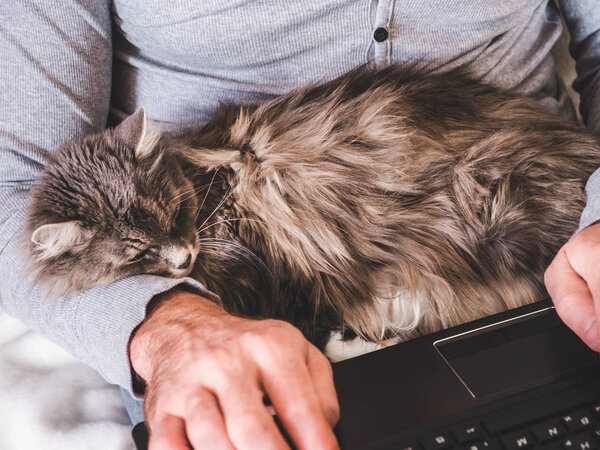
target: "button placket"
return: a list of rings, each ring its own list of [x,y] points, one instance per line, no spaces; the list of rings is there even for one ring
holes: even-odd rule
[[[391,62],[390,26],[394,0],[378,0],[375,8],[375,18],[373,26],[373,32],[372,36],[374,49],[373,56],[373,61],[376,67],[381,67],[385,65],[389,65]]]

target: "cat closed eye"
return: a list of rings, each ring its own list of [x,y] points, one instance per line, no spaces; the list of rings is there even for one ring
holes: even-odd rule
[[[135,263],[140,261],[144,259],[152,260],[157,259],[158,255],[159,255],[158,248],[156,247],[149,247],[141,251],[134,256],[128,259],[129,264],[130,263]]]

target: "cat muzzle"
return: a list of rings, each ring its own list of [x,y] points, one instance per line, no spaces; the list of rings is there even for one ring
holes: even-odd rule
[[[193,266],[197,252],[192,248],[185,248],[172,246],[163,253],[170,271],[175,276],[184,276],[188,274]]]

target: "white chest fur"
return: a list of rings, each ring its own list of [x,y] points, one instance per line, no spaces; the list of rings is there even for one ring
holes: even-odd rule
[[[344,340],[340,332],[333,332],[325,348],[325,354],[332,362],[336,362],[371,352],[402,341],[404,336],[416,329],[420,322],[427,305],[426,300],[423,295],[414,296],[406,291],[396,291],[396,293],[388,295],[384,291],[378,298],[379,310],[383,319],[384,327],[382,334],[386,330],[391,330],[397,333],[397,337],[376,343],[366,341],[360,337],[350,340]]]

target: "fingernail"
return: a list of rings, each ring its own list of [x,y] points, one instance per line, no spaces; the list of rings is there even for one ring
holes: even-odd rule
[[[599,350],[599,333],[596,318],[591,318],[587,323],[584,328],[583,333],[584,339],[589,346],[595,350]]]

